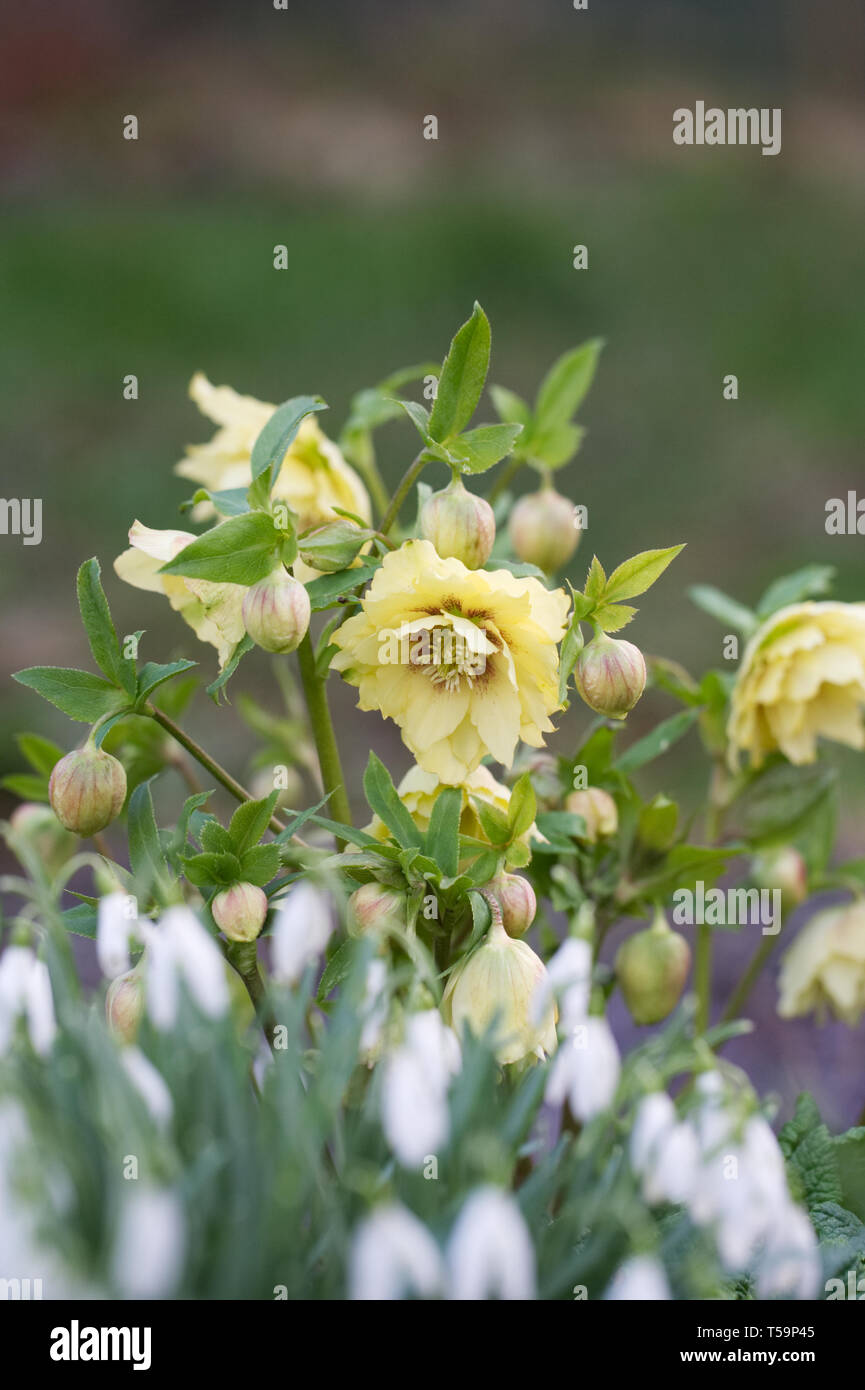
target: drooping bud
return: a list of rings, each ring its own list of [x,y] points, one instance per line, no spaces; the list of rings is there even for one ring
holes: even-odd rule
[[[211,902],[211,913],[216,924],[231,941],[248,942],[257,939],[265,920],[268,909],[268,898],[261,888],[246,882],[242,882],[233,885],[217,894]]]
[[[752,876],[757,888],[781,891],[782,910],[785,915],[805,900],[808,892],[808,877],[806,864],[800,853],[792,845],[764,851],[755,856],[752,865]]]
[[[631,1015],[637,1024],[646,1025],[660,1022],[672,1012],[681,996],[690,965],[691,953],[685,938],[671,930],[663,913],[659,909],[651,926],[633,935],[620,947],[615,960],[616,976]]]
[[[572,502],[548,486],[535,493],[522,496],[514,507],[509,520],[509,536],[515,552],[521,561],[536,565],[547,574],[555,572],[569,560],[576,550],[580,537],[578,515]]]
[[[264,579],[248,588],[243,600],[242,615],[244,626],[255,644],[266,651],[274,653],[288,653],[296,649],[307,632],[311,613],[310,601],[305,586],[279,567]]]
[[[102,830],[118,816],[126,796],[126,775],[122,763],[102,749],[89,745],[65,755],[54,767],[49,782],[49,800],[57,818],[65,828],[81,836],[89,836]]]
[[[441,558],[457,558],[470,569],[477,569],[484,565],[489,557],[495,540],[496,530],[493,510],[486,500],[468,491],[457,476],[448,487],[430,496],[423,505],[420,516],[420,525],[423,536],[430,541]]]
[[[591,844],[595,844],[599,838],[606,838],[615,834],[618,828],[618,815],[616,803],[608,792],[600,788],[589,787],[569,794],[565,802],[565,811],[582,817],[586,826],[584,838]]]
[[[526,942],[512,939],[505,931],[496,908],[491,928],[483,944],[460,962],[450,976],[442,1002],[443,1016],[459,1035],[467,1024],[475,1036],[483,1036],[493,1024],[496,1056],[501,1063],[516,1062],[528,1055],[552,1052],[556,1046],[556,1012],[551,997],[539,1022],[535,1022],[532,1001],[536,991],[543,985],[546,975],[545,965]]]
[[[75,853],[77,844],[76,836],[59,824],[56,815],[48,805],[31,802],[25,802],[15,808],[10,818],[11,831],[10,846],[15,852],[15,842],[19,841],[30,846],[40,860],[51,873],[57,872]]]
[[[581,651],[574,672],[575,685],[584,702],[594,711],[611,718],[623,719],[638,701],[643,692],[646,681],[646,665],[641,651],[630,642],[615,639],[600,631]]]
[[[349,897],[347,907],[347,930],[351,936],[358,937],[373,932],[384,932],[390,929],[403,930],[407,927],[407,905],[405,893],[374,881],[361,886]]]
[[[111,983],[107,991],[105,1005],[107,1022],[112,1032],[124,1042],[133,1042],[137,1035],[144,1010],[145,997],[140,965],[135,968],[115,978]]]
[[[491,893],[498,903],[501,910],[503,927],[510,937],[517,938],[521,936],[527,931],[534,919],[537,909],[536,897],[531,883],[519,874],[501,873],[489,882],[486,891]]]

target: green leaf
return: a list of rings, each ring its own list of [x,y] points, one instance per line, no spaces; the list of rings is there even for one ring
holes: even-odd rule
[[[277,564],[280,536],[270,515],[261,510],[234,517],[222,522],[189,544],[172,560],[161,567],[160,573],[174,574],[219,583],[231,583],[249,586],[266,577]]]
[[[662,852],[669,849],[675,837],[679,814],[677,804],[659,792],[652,801],[642,807],[638,820],[637,835],[642,845],[653,851]]]
[[[539,430],[536,425],[527,439],[521,439],[516,450],[520,455],[528,458],[532,463],[551,470],[558,468],[569,461],[578,452],[586,433],[585,429],[577,425],[563,424],[549,430]]]
[[[504,845],[509,843],[512,838],[510,826],[507,815],[496,807],[478,798],[472,798],[473,805],[487,837],[493,845]]]
[[[522,427],[512,424],[479,426],[448,442],[448,452],[464,473],[480,474],[488,470],[511,452]]]
[[[241,868],[242,880],[263,888],[277,875],[280,865],[280,847],[274,843],[253,846],[247,850],[241,858]]]
[[[188,510],[193,506],[203,501],[210,501],[220,514],[227,517],[241,515],[249,512],[248,489],[243,487],[210,492],[207,488],[199,488],[189,501],[181,505],[181,511]]]
[[[183,871],[188,881],[199,888],[207,885],[230,886],[242,880],[241,861],[234,854],[226,852],[220,853],[205,852],[182,859]]]
[[[371,752],[363,780],[364,791],[368,804],[394,836],[402,848],[414,847],[420,849],[424,848],[424,838],[397,793],[389,772],[375,753]]]
[[[135,877],[152,886],[159,877],[167,872],[168,866],[164,857],[156,823],[152,799],[150,780],[139,784],[133,791],[129,801],[128,814],[128,831],[130,866]]]
[[[13,674],[13,678],[19,683],[34,690],[72,719],[86,723],[93,723],[110,713],[117,712],[129,703],[128,696],[103,678],[77,669],[45,666],[29,668]]]
[[[758,621],[753,612],[716,588],[708,585],[697,585],[689,588],[686,593],[693,603],[708,614],[747,638],[757,629]]]
[[[842,1190],[841,1200],[844,1207],[854,1213],[861,1220],[865,1223],[865,1127],[860,1126],[834,1138],[835,1153]]]
[[[276,479],[285,454],[295,438],[302,422],[308,415],[328,408],[321,396],[298,396],[288,400],[278,407],[256,439],[251,455],[251,470],[253,481],[270,471],[271,479]]]
[[[740,825],[747,839],[764,842],[773,838],[788,839],[797,826],[810,815],[835,786],[837,774],[831,765],[819,762],[797,767],[782,761],[770,765],[757,774],[734,804]]]
[[[593,601],[596,605],[601,599],[607,584],[606,574],[597,556],[594,555],[588,571],[584,591],[585,597]]]
[[[206,687],[206,692],[215,703],[219,704],[221,692],[235,672],[243,656],[247,654],[255,645],[249,634],[245,634],[237,644],[224,668],[217,678]]]
[[[535,405],[535,416],[539,430],[545,431],[556,425],[564,425],[574,416],[591,386],[604,342],[600,339],[593,339],[565,353],[554,362],[541,383]]]
[[[189,796],[185,801],[172,836],[169,854],[173,867],[179,870],[179,856],[187,841],[190,817],[204,805],[212,794],[211,789]]]
[[[77,594],[82,620],[94,660],[111,682],[124,688],[128,694],[134,696],[135,690],[135,667],[133,663],[123,658],[107,601],[101,584],[99,560],[94,557],[80,566],[77,577]]]
[[[394,403],[402,408],[415,427],[424,442],[429,442],[430,438],[429,431],[429,413],[425,407],[414,401],[403,399],[398,399]]]
[[[298,550],[303,561],[312,568],[322,572],[341,572],[350,566],[365,543],[373,537],[375,532],[365,527],[360,527],[349,520],[339,520],[319,527],[298,539]]]
[[[162,664],[150,662],[146,663],[138,674],[137,694],[136,701],[140,704],[156,689],[165,682],[182,673],[196,667],[197,663],[189,660],[181,659],[170,663]]]
[[[0,786],[9,791],[21,799],[27,801],[48,802],[48,776],[40,776],[30,773],[14,773],[4,776],[0,781]]]
[[[635,743],[616,759],[613,765],[614,770],[626,775],[630,775],[664,753],[687,733],[698,717],[698,709],[686,709],[666,719],[647,735]]]
[[[336,950],[325,966],[317,991],[317,1003],[323,1003],[331,992],[335,988],[350,974],[358,954],[363,944],[355,938],[347,938]]]
[[[198,838],[203,851],[210,853],[233,853],[235,848],[233,840],[227,829],[225,829],[215,817],[210,817],[203,822]]]
[[[537,810],[537,800],[529,773],[525,772],[517,780],[512,789],[508,809],[508,822],[512,840],[518,839],[526,833],[534,822]]]
[[[578,622],[572,618],[566,631],[560,650],[559,681],[558,698],[561,706],[566,697],[570,677],[584,645],[584,638]]]
[[[461,432],[471,419],[484,388],[489,362],[491,338],[489,321],[480,305],[476,302],[471,316],[453,338],[442,368],[435,402],[429,420],[429,432],[433,439],[441,442]]]
[[[358,587],[362,587],[372,578],[381,562],[372,562],[354,568],[322,576],[306,585],[312,611],[321,611],[330,607],[343,595]]]
[[[540,580],[546,587],[547,579],[545,572],[535,565],[527,562],[520,562],[496,555],[485,564],[484,569],[490,572],[494,572],[503,569],[518,578],[532,577]]]
[[[230,822],[228,832],[237,854],[242,856],[246,850],[256,844],[266,830],[273,815],[279,793],[275,789],[267,797],[257,800],[243,803],[235,811]]]
[[[597,623],[605,633],[611,633],[619,631],[631,622],[637,611],[634,607],[628,605],[603,603],[592,613],[592,620]]]
[[[679,888],[694,891],[697,881],[703,881],[706,887],[710,887],[725,870],[728,858],[736,855],[742,851],[736,846],[726,846],[722,849],[692,845],[677,845],[672,849],[658,868],[636,884],[634,896],[647,899],[664,899]]]
[[[61,920],[65,929],[76,935],[95,940],[97,933],[98,920],[97,909],[84,901],[73,907],[65,910],[61,913]]]
[[[468,874],[471,881],[474,885],[481,886],[485,884],[498,873],[501,862],[501,853],[492,848],[480,853],[471,863],[468,868]]]
[[[528,404],[519,396],[509,389],[496,385],[490,385],[489,392],[495,408],[501,420],[508,424],[518,424],[526,428],[532,423],[532,411]]]
[[[641,552],[622,563],[610,576],[605,587],[603,597],[605,603],[616,602],[639,595],[652,586],[685,546],[681,544],[675,546]]]
[[[55,763],[64,756],[64,750],[54,742],[37,734],[27,733],[21,733],[14,737],[20,751],[30,765],[38,772],[48,777],[53,770]]]
[[[458,874],[459,852],[459,828],[462,809],[462,793],[459,787],[446,787],[435,800],[426,837],[426,852],[436,863],[444,876],[454,877]]]
[[[810,564],[801,569],[777,580],[769,586],[757,604],[756,612],[759,619],[765,619],[786,606],[800,602],[806,599],[821,596],[830,592],[837,572],[834,566]]]
[[[833,1139],[820,1117],[816,1104],[807,1092],[798,1097],[794,1118],[779,1132],[779,1144],[810,1208],[818,1204],[842,1201],[842,1191],[837,1152]]]

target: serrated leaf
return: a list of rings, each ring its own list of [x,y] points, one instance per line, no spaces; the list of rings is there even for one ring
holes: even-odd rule
[[[440,375],[436,398],[429,420],[429,433],[434,440],[442,442],[462,431],[471,419],[483,391],[489,363],[491,337],[489,321],[481,307],[476,301],[471,317],[461,327],[453,338]]]
[[[456,787],[447,787],[436,797],[426,835],[426,852],[437,865],[443,875],[454,878],[458,872],[459,854],[459,828],[462,809],[462,790]]]
[[[241,856],[250,848],[257,843],[266,830],[273,815],[279,793],[275,789],[267,797],[241,804],[234,813],[229,824],[228,832],[237,854]]]
[[[596,603],[600,600],[607,583],[605,572],[596,554],[592,560],[588,571],[584,588],[584,596]]]
[[[684,543],[675,546],[642,552],[625,561],[614,570],[606,584],[603,596],[605,603],[615,602],[636,596],[646,591],[663,573],[684,547]]]
[[[100,669],[113,684],[123,687],[130,696],[135,694],[135,667],[133,663],[123,658],[105,594],[100,579],[101,569],[98,559],[94,557],[80,566],[77,577],[77,594],[82,620],[94,660]]]
[[[230,834],[214,816],[205,820],[201,828],[198,838],[203,851],[211,853],[234,853],[234,843]]]
[[[631,622],[638,610],[628,605],[603,603],[593,611],[592,618],[606,634],[619,631]]]
[[[253,846],[241,856],[241,870],[242,880],[263,888],[277,875],[280,865],[280,847],[274,843]]]
[[[118,711],[130,703],[127,694],[103,678],[79,669],[44,666],[29,668],[13,674],[13,678],[20,684],[34,690],[75,721],[93,723],[110,713]]]
[[[190,543],[173,559],[161,567],[160,573],[203,579],[216,583],[227,583],[249,586],[266,577],[277,563],[281,537],[269,515],[261,510],[225,520]]]
[[[728,627],[748,638],[756,629],[758,622],[756,615],[749,609],[713,586],[704,585],[691,586],[687,591],[687,595],[695,605]]]
[[[448,441],[448,452],[463,472],[478,474],[486,471],[512,452],[515,441],[522,430],[522,426],[513,424],[483,425]]]
[[[228,852],[207,852],[182,859],[183,871],[189,882],[196,886],[200,887],[212,884],[219,886],[230,886],[242,880],[241,864],[237,856]]]
[[[288,400],[278,407],[257,437],[251,453],[251,472],[253,481],[270,471],[271,478],[275,480],[286,452],[295,438],[302,422],[309,415],[329,408],[320,396],[298,396]]]
[[[164,664],[149,662],[144,665],[138,675],[137,697],[138,702],[144,701],[158,687],[175,676],[196,667],[197,663],[189,660],[181,659],[173,662]]]

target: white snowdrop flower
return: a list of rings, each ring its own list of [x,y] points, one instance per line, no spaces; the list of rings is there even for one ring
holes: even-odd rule
[[[169,1189],[128,1183],[120,1209],[112,1261],[113,1281],[123,1297],[131,1299],[166,1299],[173,1295],[182,1270],[186,1241],[183,1209],[178,1193]]]
[[[559,1031],[564,1035],[572,1033],[587,1017],[591,991],[592,969],[592,948],[586,940],[570,937],[562,944],[548,963],[546,972],[534,994],[532,1004],[532,1020],[538,1024],[543,1018],[553,997],[558,1000],[559,1011]]]
[[[570,1037],[561,1042],[553,1060],[544,1096],[548,1103],[560,1105],[566,1100],[575,1119],[586,1122],[610,1107],[617,1090],[620,1072],[619,1050],[606,1018],[593,1016],[586,1019]]]
[[[791,1201],[787,1207],[778,1213],[760,1256],[757,1271],[757,1294],[759,1298],[790,1297],[800,1300],[814,1300],[822,1284],[822,1266],[817,1237],[807,1213]]]
[[[605,1301],[667,1301],[673,1298],[663,1266],[656,1258],[646,1255],[637,1255],[629,1258],[621,1265],[604,1294]]]
[[[111,979],[128,972],[131,967],[129,952],[130,939],[137,925],[137,916],[134,897],[118,891],[108,894],[99,900],[97,912],[97,956],[100,968],[106,978]]]
[[[638,1107],[630,1141],[630,1154],[632,1166],[643,1179],[642,1188],[645,1200],[652,1205],[666,1201],[680,1205],[688,1201],[699,1178],[700,1154],[697,1136],[689,1124],[679,1120],[673,1103],[666,1093],[656,1092],[644,1097]]]
[[[172,907],[167,910],[157,925],[143,924],[142,928],[148,949],[147,988],[148,1011],[155,1026],[164,1031],[172,1027],[176,1020],[179,1001],[179,987],[182,980],[201,1013],[212,1019],[222,1016],[228,1010],[229,996],[223,956],[213,938],[190,909],[185,907]]]
[[[292,887],[287,897],[279,903],[275,916],[272,934],[272,962],[274,978],[280,983],[293,986],[301,979],[307,967],[323,953],[332,933],[332,917],[329,899],[322,891],[307,881],[301,881]]]
[[[536,1296],[536,1265],[534,1248],[526,1222],[514,1198],[496,1187],[488,1186],[477,1189],[467,1198],[452,1231],[447,1248],[450,1298],[457,1300],[483,1300],[493,1298],[505,1300],[530,1300]]]
[[[20,1018],[26,1018],[31,1045],[43,1057],[49,1051],[56,1032],[56,1025],[50,979],[47,967],[28,947],[11,945],[0,956],[0,1054],[7,1048],[14,1034],[15,1025]]]
[[[402,1165],[411,1168],[420,1166],[428,1156],[446,1143],[449,1132],[449,1116],[447,1094],[450,1078],[460,1067],[460,1047],[455,1034],[446,1026],[437,1010],[431,1009],[412,1014],[407,1021],[405,1042],[384,1061],[382,1084],[382,1124],[388,1143]]]
[[[354,1235],[348,1261],[348,1297],[352,1300],[393,1301],[412,1295],[432,1298],[443,1291],[445,1282],[444,1265],[438,1245],[424,1224],[403,1205],[391,1204],[377,1209],[361,1223]]]
[[[385,961],[378,957],[368,963],[365,977],[364,994],[361,1006],[362,1028],[359,1043],[359,1055],[369,1061],[373,1060],[382,1042],[388,1015],[387,967]]]
[[[159,1125],[166,1125],[170,1122],[173,1112],[173,1103],[170,1091],[162,1075],[139,1048],[129,1045],[120,1052],[120,1061],[131,1082],[144,1101],[154,1121]]]

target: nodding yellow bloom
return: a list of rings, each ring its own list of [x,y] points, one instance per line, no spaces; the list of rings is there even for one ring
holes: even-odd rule
[[[791,763],[804,764],[815,760],[819,735],[857,749],[865,747],[862,708],[865,703],[865,603],[807,602],[782,609],[761,626],[746,647],[733,693],[728,731],[730,764],[735,769],[741,752],[746,752],[757,767],[771,751],[780,750]]]
[[[331,664],[359,689],[359,707],[393,719],[421,768],[449,784],[464,783],[487,753],[509,767],[519,739],[535,747],[543,746],[543,734],[554,729],[549,716],[558,708],[558,643],[563,636],[570,601],[562,589],[549,591],[534,578],[517,578],[508,571],[469,570],[459,559],[442,559],[428,540],[412,540],[386,556],[361,601],[362,612],[348,619],[331,639],[340,649]]]
[[[526,943],[508,936],[500,921],[494,920],[484,942],[456,966],[449,979],[442,1001],[442,1015],[459,1036],[467,1024],[476,1036],[484,1035],[493,1025],[495,1054],[501,1063],[512,1063],[530,1055],[540,1056],[554,1052],[557,1044],[556,1009],[551,997],[544,1002],[540,1019],[535,1018],[535,996],[547,980],[546,966]]]
[[[783,960],[779,979],[780,995],[778,1010],[781,1017],[790,1018],[816,1011],[819,1016],[829,1010],[851,1027],[856,1026],[865,1008],[865,902],[856,902],[821,911],[801,930]]]
[[[368,521],[372,518],[369,496],[358,474],[347,464],[338,446],[325,435],[313,415],[303,420],[297,436],[287,452],[272,491],[273,497],[286,503],[299,516],[299,532],[336,519],[335,505]],[[251,482],[250,454],[257,437],[277,407],[237,393],[228,386],[214,387],[202,373],[194,375],[188,392],[203,414],[220,427],[206,444],[187,446],[186,457],[176,465],[176,473],[213,491],[247,487]],[[198,505],[193,514],[197,520],[214,515],[212,506],[206,502]]]
[[[245,632],[242,617],[242,602],[246,589],[238,584],[219,583],[186,577],[159,573],[161,567],[197,538],[194,534],[176,530],[154,530],[136,521],[130,529],[129,536],[132,548],[122,553],[114,562],[114,569],[120,578],[134,587],[166,595],[171,605],[191,627],[198,638],[216,648],[222,669]]]
[[[488,839],[473,803],[479,800],[507,815],[511,796],[510,788],[495,779],[486,766],[480,766],[467,777],[461,786],[463,806],[460,821],[460,834],[480,840]],[[415,765],[403,777],[397,789],[398,795],[421,831],[428,830],[434,804],[446,785],[435,775]],[[390,831],[376,815],[367,829],[369,833],[382,840],[388,839]],[[533,823],[520,839],[527,844],[531,838],[543,839]]]

